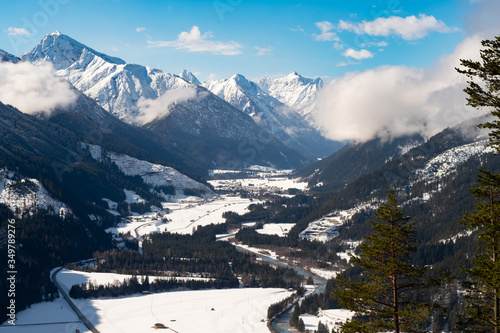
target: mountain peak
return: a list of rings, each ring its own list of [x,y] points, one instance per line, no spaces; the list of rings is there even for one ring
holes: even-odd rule
[[[109,56],[105,54],[98,52],[68,36],[60,33],[58,30],[53,33],[46,35],[36,47],[30,51],[22,55],[21,59],[36,63],[43,60],[53,63],[56,69],[63,69],[70,66],[81,58],[83,53],[87,52],[102,59],[107,62],[115,64],[125,64],[125,61],[119,58]]]
[[[181,78],[190,83],[197,85],[201,85],[201,83],[196,77],[193,73],[190,72],[185,69],[183,69],[179,75]]]
[[[240,82],[240,81],[243,82],[248,82],[248,81],[245,76],[244,76],[240,74],[235,74],[229,79],[234,80]]]

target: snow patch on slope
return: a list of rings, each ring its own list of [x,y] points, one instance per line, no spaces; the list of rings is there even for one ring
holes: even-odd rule
[[[299,234],[299,239],[316,240],[322,242],[326,242],[338,236],[338,227],[349,221],[355,214],[364,211],[377,209],[373,203],[364,203],[348,210],[337,210],[313,222],[309,223],[308,227]]]
[[[119,168],[121,172],[127,176],[140,176],[146,184],[150,185],[155,188],[167,186],[173,186],[178,194],[187,189],[199,190],[200,192],[209,194],[213,193],[209,187],[183,174],[171,167],[156,164],[146,161],[140,160],[124,154],[120,154],[113,152],[104,152],[100,146],[81,143],[89,149],[93,158],[101,162],[104,158],[108,158]],[[131,200],[139,200],[138,198],[132,199],[135,192],[125,190],[127,197]]]
[[[50,214],[55,215],[66,216],[72,213],[71,209],[63,203],[52,197],[37,179],[20,177],[6,168],[0,169],[0,203],[4,204],[18,216],[20,216],[25,212],[33,214],[39,211],[46,211]]]
[[[416,177],[420,180],[436,181],[437,180],[452,173],[458,166],[466,161],[473,156],[483,154],[494,153],[494,149],[488,146],[487,147],[488,141],[486,140],[476,142],[457,147],[452,148],[435,157],[428,162],[423,169],[416,171]]]

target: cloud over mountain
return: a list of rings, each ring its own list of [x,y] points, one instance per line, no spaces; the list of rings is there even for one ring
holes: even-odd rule
[[[137,105],[140,110],[140,115],[134,120],[140,124],[146,124],[158,118],[161,118],[169,114],[173,104],[184,102],[197,97],[197,92],[196,88],[190,87],[182,88],[169,90],[164,94],[156,99],[147,99],[142,97],[138,100]]]
[[[32,64],[24,62],[13,63],[7,62],[0,62],[0,100],[4,103],[12,105],[25,113],[31,114],[35,114],[43,112],[48,114],[57,108],[69,106],[76,101],[77,96],[70,84],[63,79],[56,77],[52,65],[45,63],[36,66]]]
[[[459,66],[459,59],[474,59],[478,57],[481,37],[476,35],[466,39],[458,45],[453,54],[441,59],[430,68],[422,69],[400,66],[383,66],[361,72],[348,73],[326,85],[319,97],[317,111],[312,115],[327,137],[336,140],[347,140],[366,141],[376,137],[388,139],[405,134],[420,133],[426,136],[432,135],[446,127],[457,124],[468,118],[480,115],[478,111],[466,106],[465,94],[462,90],[466,85],[466,78],[456,72],[454,68]]]

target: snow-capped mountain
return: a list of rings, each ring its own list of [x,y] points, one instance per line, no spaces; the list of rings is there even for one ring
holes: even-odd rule
[[[267,77],[260,79],[257,83],[263,90],[286,105],[298,111],[303,116],[307,118],[307,116],[315,107],[317,94],[323,86],[323,82],[320,78],[312,79],[303,77],[295,72],[294,72],[280,78],[273,78]]]
[[[197,85],[201,85],[201,83],[196,77],[194,74],[185,69],[181,71],[181,72],[179,75],[181,78],[190,83]]]
[[[17,63],[20,59],[17,57],[5,51],[0,49],[0,62],[10,62]]]
[[[291,147],[296,147],[300,150],[310,152],[318,156],[325,156],[332,152],[338,148],[334,143],[322,137],[320,133],[306,122],[301,115],[291,108],[268,94],[255,83],[246,79],[243,75],[237,74],[228,79],[206,81],[203,86],[219,97],[237,108],[252,117],[256,123],[267,129],[271,133],[280,140]]]
[[[36,63],[46,61],[51,62],[57,70],[57,75],[65,78],[84,94],[93,99],[103,108],[124,121],[149,128],[170,141],[173,148],[193,157],[208,168],[232,166],[236,167],[245,163],[263,163],[267,165],[297,168],[305,165],[310,160],[302,154],[285,146],[264,129],[258,125],[248,116],[200,86],[190,83],[177,75],[165,73],[160,70],[135,64],[126,64],[122,59],[111,57],[94,50],[59,32],[55,32],[44,37],[39,45],[23,55],[21,59]],[[264,145],[274,154],[265,156],[265,149],[251,147],[251,156],[244,154],[248,142],[256,142],[258,135],[266,138]],[[182,75],[195,83],[195,76],[186,72]]]
[[[124,60],[98,52],[59,32],[55,32],[45,36],[35,48],[21,56],[22,59],[36,64],[43,61],[47,61],[53,64],[59,76],[64,77],[78,89],[98,102],[101,107],[118,117],[128,122],[132,122],[139,113],[138,101],[141,97],[147,99],[156,99],[170,89],[181,88],[193,86],[178,76],[149,67],[133,64],[127,64]]]

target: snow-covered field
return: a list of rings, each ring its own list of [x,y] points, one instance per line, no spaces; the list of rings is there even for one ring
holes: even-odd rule
[[[256,229],[257,233],[269,235],[277,235],[281,237],[285,237],[289,233],[291,228],[296,224],[292,223],[274,223],[272,224],[264,224],[262,229]]]
[[[76,305],[96,327],[101,332],[111,333],[118,332],[154,332],[152,326],[159,322],[170,328],[165,332],[187,332],[191,333],[204,332],[230,333],[241,332],[268,332],[266,324],[267,309],[271,305],[289,296],[293,292],[277,288],[239,288],[235,289],[188,291],[175,291],[151,294],[138,294],[126,297],[82,300],[73,300]],[[34,304],[30,309],[19,312],[15,332],[60,333],[73,333],[77,328],[82,332],[89,332],[84,325],[78,322],[77,316],[63,299],[59,298],[54,302]],[[91,281],[101,284],[111,283],[116,280],[122,281],[127,275],[104,273],[89,273],[66,270],[62,270],[56,277],[66,291],[74,284],[87,283]],[[15,331],[10,325],[0,326],[0,331],[10,330]]]
[[[74,333],[78,328],[81,333],[90,332],[79,320],[76,314],[64,299],[59,298],[52,302],[45,302],[34,304],[28,309],[17,313],[15,327],[5,322],[0,328],[0,332],[31,333]]]
[[[305,190],[307,187],[307,182],[302,182],[297,179],[285,177],[263,177],[252,178],[232,179],[228,179],[210,180],[209,183],[217,190],[239,187],[247,189],[247,188],[252,187],[259,189],[275,189],[284,191],[293,188],[301,190]]]
[[[342,309],[330,309],[328,310],[320,310],[317,316],[311,315],[301,315],[300,317],[304,322],[306,330],[315,331],[320,321],[328,326],[329,330],[335,329],[338,330],[342,324],[352,317],[354,313],[348,310]]]
[[[163,208],[171,213],[149,213],[129,218],[130,223],[119,223],[117,228],[108,228],[108,232],[125,234],[129,232],[133,237],[140,237],[151,233],[168,231],[169,232],[183,234],[191,234],[193,230],[200,226],[224,223],[225,219],[221,216],[224,212],[231,211],[241,214],[248,212],[248,206],[253,203],[260,203],[260,201],[225,195],[216,197],[206,200],[194,197],[188,198],[174,202],[167,202],[163,203]],[[169,222],[165,222],[167,218]]]

